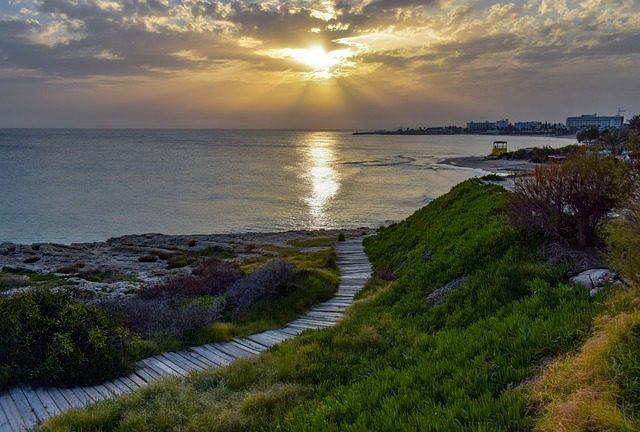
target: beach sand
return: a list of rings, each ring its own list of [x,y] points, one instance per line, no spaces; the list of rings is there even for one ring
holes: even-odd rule
[[[474,156],[470,157],[449,158],[437,163],[442,164],[465,168],[480,169],[492,173],[500,174],[523,173],[532,171],[538,165],[529,161],[519,160],[495,159],[489,159],[483,156]]]

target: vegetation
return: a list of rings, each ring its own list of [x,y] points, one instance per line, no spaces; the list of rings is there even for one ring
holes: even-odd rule
[[[505,158],[512,160],[528,160],[535,163],[544,163],[549,161],[549,156],[554,155],[569,156],[581,152],[581,147],[577,145],[573,144],[558,148],[553,148],[548,146],[520,149],[506,154]]]
[[[532,176],[516,178],[514,195],[509,211],[510,220],[516,226],[526,231],[543,235],[551,239],[564,239],[581,246],[594,245],[597,239],[596,232],[601,223],[610,211],[623,202],[624,193],[627,189],[628,168],[625,164],[611,157],[603,158],[596,155],[587,156],[581,155],[574,155],[562,163],[536,167]]]
[[[23,382],[42,384],[70,385],[101,381],[117,376],[127,369],[131,358],[137,355],[138,339],[122,323],[99,308],[89,306],[79,302],[66,293],[45,288],[35,290],[9,297],[0,297],[0,388]]]
[[[542,261],[539,241],[524,237],[505,222],[509,195],[503,188],[474,179],[464,182],[402,222],[384,229],[365,243],[377,275],[360,295],[346,319],[331,329],[311,332],[272,348],[259,357],[236,362],[229,367],[192,374],[184,380],[167,379],[126,397],[69,413],[45,423],[42,430],[147,430],[170,429],[207,430],[395,430],[529,430],[536,423],[536,399],[525,389],[541,364],[575,350],[591,334],[593,319],[607,307],[606,292],[592,299],[584,288],[562,285],[563,268]],[[431,306],[426,297],[463,275],[467,280],[443,297],[443,305]]]
[[[289,261],[279,259],[258,263],[246,274],[234,264],[220,260],[216,255],[202,258],[194,266],[192,273],[147,286],[134,296],[101,301],[91,305],[84,304],[68,290],[64,291],[54,288],[65,278],[7,269],[1,273],[0,283],[6,290],[26,283],[25,278],[44,284],[39,290],[0,299],[0,312],[4,318],[0,328],[0,388],[22,383],[34,383],[46,385],[67,385],[97,383],[126,372],[135,360],[167,351],[231,338],[282,326],[313,305],[332,296],[338,285],[336,258],[332,248],[308,253],[297,253],[297,248],[287,253]],[[91,274],[85,276],[94,280],[109,280],[118,277],[110,274]],[[73,265],[67,272],[77,272],[85,266]]]

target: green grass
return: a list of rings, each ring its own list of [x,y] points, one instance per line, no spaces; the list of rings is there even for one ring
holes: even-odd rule
[[[366,249],[377,273],[395,278],[390,282],[375,277],[362,292],[345,320],[330,329],[304,333],[297,338],[274,347],[257,358],[238,362],[227,368],[195,374],[184,380],[167,380],[128,397],[64,415],[45,424],[44,430],[85,429],[118,430],[254,430],[387,431],[409,430],[476,431],[515,431],[531,429],[537,420],[531,395],[520,390],[546,359],[575,351],[591,333],[593,318],[605,308],[606,293],[591,299],[585,290],[561,285],[563,269],[542,262],[539,242],[524,239],[504,222],[509,195],[503,188],[474,179],[464,182],[399,224],[381,230],[378,235],[366,240]],[[430,307],[426,300],[427,295],[461,274],[468,277],[467,282],[446,296],[443,306]]]
[[[185,346],[193,346],[220,341],[224,341],[272,329],[281,328],[314,305],[331,298],[337,289],[338,285],[338,277],[333,271],[317,269],[305,269],[297,272],[295,281],[296,289],[286,296],[266,301],[250,309],[235,320],[228,322],[216,322],[190,335]]]
[[[51,274],[45,274],[37,273],[33,271],[25,269],[18,269],[6,267],[3,267],[0,273],[0,280],[7,280],[11,279],[10,276],[22,276],[27,277],[21,285],[35,285],[47,288],[63,285],[68,284],[67,278]]]

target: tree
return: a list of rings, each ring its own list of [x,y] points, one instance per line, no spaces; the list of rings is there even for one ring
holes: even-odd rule
[[[564,239],[581,247],[593,245],[597,242],[596,232],[600,223],[610,211],[622,202],[628,175],[626,165],[612,157],[602,159],[595,155],[588,156],[580,155],[570,157],[562,163],[539,166],[534,171],[533,176],[516,178],[514,195],[508,212],[509,220],[516,226],[528,232],[540,234],[555,240]]]
[[[578,142],[585,142],[590,143],[599,138],[600,134],[597,128],[591,128],[587,130],[582,130],[577,132],[576,138]]]
[[[628,134],[626,129],[619,129],[608,129],[603,131],[600,135],[600,142],[611,149],[611,154],[616,155],[628,141]]]
[[[628,128],[637,132],[640,132],[640,115],[638,114],[637,114],[627,121]]]

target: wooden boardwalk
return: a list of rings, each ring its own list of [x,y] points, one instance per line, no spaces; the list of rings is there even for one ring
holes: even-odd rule
[[[306,330],[331,327],[342,318],[345,309],[351,305],[354,296],[364,285],[370,276],[371,268],[362,246],[362,236],[335,244],[341,273],[339,289],[331,300],[318,304],[282,329],[271,330],[226,342],[208,344],[177,352],[166,353],[139,361],[135,373],[95,386],[64,388],[36,388],[29,386],[22,386],[0,393],[0,432],[19,431],[27,430],[46,419],[73,408],[83,407],[92,403],[134,391],[164,376],[184,376],[191,372],[227,365],[237,358],[255,356],[272,346],[297,335]]]

